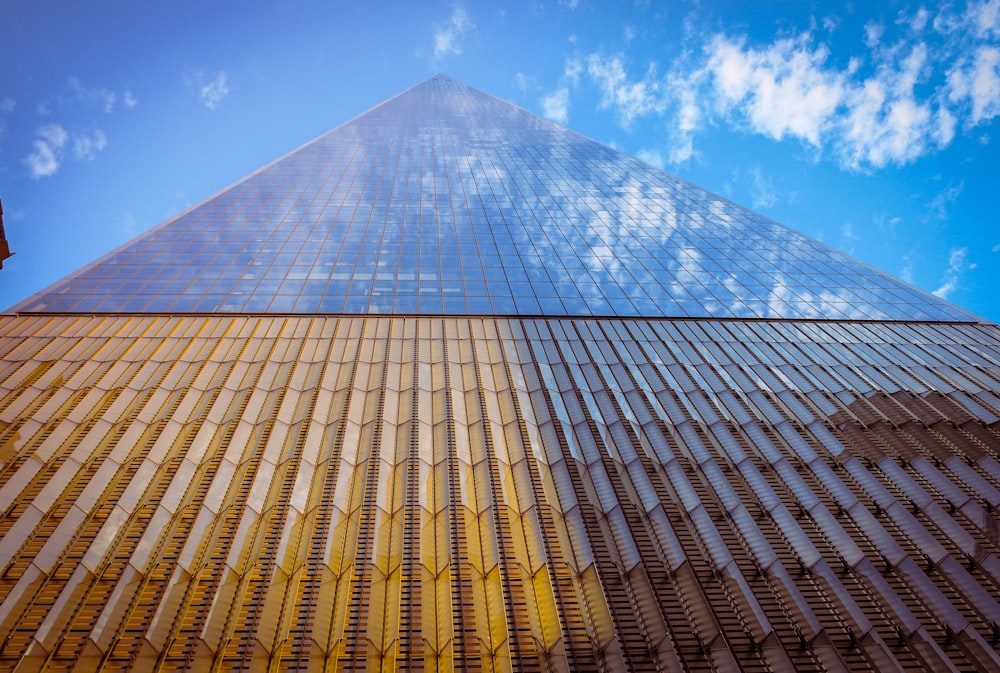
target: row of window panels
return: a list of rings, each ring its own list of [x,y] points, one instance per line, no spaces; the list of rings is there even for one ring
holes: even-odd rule
[[[510,270],[461,267],[443,260],[428,267],[402,269],[363,264],[355,270],[339,271],[337,267],[316,272],[303,267],[290,268],[282,266],[238,267],[202,270],[195,276],[180,274],[172,268],[167,275],[152,274],[138,267],[114,267],[115,272],[104,278],[93,276],[78,280],[70,287],[47,296],[54,301],[92,298],[99,303],[102,296],[143,295],[211,296],[238,300],[241,295],[341,296],[392,295],[402,296],[437,295],[559,298],[577,301],[580,297],[616,300],[627,298],[667,300],[677,302],[698,298],[759,307],[754,313],[763,316],[776,312],[771,306],[811,304],[816,312],[842,302],[820,299],[820,286],[809,280],[793,289],[746,283],[736,291],[707,277],[700,281],[684,281],[671,272],[658,274],[618,272],[619,281],[611,282],[600,269],[570,270],[556,266],[540,273],[529,273],[519,267],[516,273]],[[883,290],[876,294],[869,290],[842,288],[861,304],[843,309],[871,312],[866,300],[877,299],[877,303],[903,303],[916,301],[916,306],[927,305],[919,296]],[[654,275],[659,279],[650,284]]]
[[[314,173],[314,169],[306,170],[299,169],[298,171],[294,170],[288,170],[288,167],[284,167],[279,164],[279,165],[272,169],[271,172],[281,175],[293,175],[297,173]],[[256,176],[255,178],[246,182],[253,184],[259,182],[263,182],[263,176]],[[568,163],[567,167],[578,167],[578,164]],[[450,172],[456,172],[454,166]],[[629,163],[634,163],[634,160],[628,160]],[[572,171],[571,174],[578,172],[576,171]],[[285,163],[294,163],[293,161]],[[670,183],[664,183],[668,185]],[[672,187],[675,185],[669,185]]]
[[[99,264],[87,270],[73,286],[96,291],[111,281],[139,283],[155,278],[175,284],[166,287],[176,290],[186,288],[185,277],[176,276],[178,268],[197,268],[186,280],[199,282],[246,279],[344,281],[486,280],[516,282],[590,283],[605,285],[628,285],[639,281],[648,283],[651,275],[687,286],[727,284],[735,276],[741,283],[738,291],[767,298],[775,294],[795,298],[796,293],[818,294],[833,287],[852,290],[859,301],[888,297],[910,298],[920,294],[891,284],[873,284],[867,279],[859,283],[855,274],[825,270],[804,260],[789,261],[787,265],[739,263],[725,256],[688,262],[668,255],[636,257],[623,263],[589,249],[581,256],[547,254],[537,246],[512,246],[505,250],[494,246],[490,255],[475,246],[461,254],[439,249],[420,251],[407,246],[345,245],[327,253],[305,244],[309,247],[289,252],[251,250],[233,253],[220,248],[202,248],[192,251],[120,254],[112,262]]]
[[[792,257],[761,256],[699,238],[690,238],[681,234],[671,235],[671,250],[664,250],[662,241],[651,241],[648,246],[640,235],[616,242],[613,234],[592,231],[590,227],[575,232],[565,224],[556,232],[523,229],[516,235],[499,235],[495,226],[483,225],[483,231],[458,231],[451,237],[439,227],[432,231],[407,233],[391,224],[378,227],[376,232],[369,223],[333,232],[327,227],[309,236],[300,228],[299,235],[287,241],[288,232],[277,238],[271,225],[265,228],[266,234],[257,240],[242,222],[244,231],[234,232],[232,242],[217,234],[212,240],[201,242],[177,235],[180,241],[174,244],[162,237],[141,239],[129,249],[107,258],[101,264],[112,268],[127,264],[147,267],[181,260],[194,266],[275,263],[287,265],[332,263],[338,259],[353,258],[375,262],[375,254],[392,259],[393,265],[412,266],[418,253],[425,257],[442,258],[449,264],[471,266],[517,266],[518,256],[529,259],[523,266],[533,267],[538,258],[557,259],[568,267],[578,267],[586,260],[610,250],[629,250],[629,255],[621,263],[637,268],[664,269],[682,268],[707,273],[727,271],[773,275],[827,274],[854,286],[854,266],[829,260],[829,256],[805,251]],[[868,274],[864,287],[901,288],[897,282]],[[199,230],[207,224],[225,228],[225,222],[194,222]]]
[[[927,302],[919,293],[886,288],[869,289],[842,275],[830,278],[821,273],[810,274],[791,267],[788,276],[802,279],[790,287],[773,268],[754,267],[708,270],[702,265],[681,269],[675,260],[649,260],[631,272],[571,257],[543,265],[544,255],[525,255],[526,250],[513,250],[498,256],[427,257],[367,254],[340,254],[335,266],[316,267],[312,264],[321,258],[312,250],[304,258],[292,253],[245,256],[222,255],[219,266],[194,261],[189,255],[167,256],[167,266],[151,268],[132,264],[95,267],[68,286],[73,293],[138,292],[148,281],[156,281],[162,291],[210,292],[212,282],[233,281],[226,286],[218,285],[214,291],[253,290],[258,281],[300,281],[295,292],[311,286],[305,281],[326,282],[315,290],[324,290],[328,281],[335,287],[355,282],[380,281],[403,292],[420,281],[463,281],[467,283],[531,283],[535,287],[531,292],[550,297],[565,293],[544,292],[545,283],[579,288],[586,294],[613,296],[619,286],[625,292],[638,281],[647,282],[652,272],[659,286],[671,286],[671,294],[684,299],[688,292],[757,300],[820,301],[839,302],[825,288],[836,287],[840,293],[851,292],[851,301],[860,304],[873,300]],[[177,277],[176,267],[199,267],[195,276]],[[722,282],[736,272],[741,280],[738,291]],[[279,292],[279,284],[264,289]]]
[[[968,367],[991,370],[1000,363],[1000,331],[992,325],[838,322],[817,323],[796,321],[764,322],[633,320],[596,321],[573,319],[510,321],[504,319],[492,321],[502,334],[530,335],[533,339],[544,338],[538,328],[545,326],[553,336],[562,337],[571,325],[580,340],[608,341],[628,347],[633,342],[661,342],[671,346],[672,357],[680,357],[691,344],[699,348],[691,358],[677,360],[684,363],[719,363],[716,344],[731,349],[747,345],[751,351],[739,350],[720,362],[784,364],[773,351],[781,348],[781,357],[801,365],[789,347],[810,353],[827,353],[818,359],[827,364],[839,362],[919,364],[938,367]],[[4,329],[0,341],[0,355],[14,363],[33,357],[60,359],[70,346],[107,343],[108,337],[170,339],[216,338],[227,334],[245,339],[258,333],[267,336],[297,336],[307,330],[323,329],[326,335],[342,321],[351,324],[355,330],[367,322],[375,324],[382,335],[394,319],[383,318],[198,317],[141,316],[132,318],[76,316],[0,316]],[[436,338],[445,323],[459,326],[488,319],[399,318],[405,323],[424,323]]]
[[[775,290],[766,286],[749,285],[736,292],[722,285],[710,283],[688,283],[682,288],[671,283],[648,285],[636,281],[608,284],[601,282],[602,271],[568,271],[556,268],[541,274],[526,274],[538,278],[522,280],[505,280],[509,272],[491,273],[482,269],[436,268],[431,271],[408,271],[368,268],[356,272],[292,270],[276,267],[216,273],[183,278],[174,276],[159,278],[141,274],[131,280],[118,277],[82,279],[72,287],[42,296],[46,301],[67,303],[79,300],[98,302],[105,296],[120,300],[129,295],[149,297],[158,294],[187,298],[188,304],[207,296],[239,302],[248,296],[278,295],[286,298],[301,295],[318,301],[326,295],[363,297],[373,295],[466,297],[470,296],[527,299],[577,301],[581,298],[615,302],[626,298],[636,300],[652,299],[683,304],[692,304],[704,313],[713,304],[722,307],[737,305],[753,306],[757,315],[778,314],[773,306],[811,306],[813,314],[831,308],[855,312],[872,309],[835,301],[821,300],[804,285],[796,292],[783,290],[780,297],[768,295]],[[903,304],[914,297],[883,291],[879,301],[888,304]],[[919,300],[912,309],[919,312],[926,304]]]
[[[489,219],[487,215],[461,211],[431,212],[421,215],[378,214],[377,210],[346,204],[337,209],[316,207],[305,210],[265,213],[208,212],[199,210],[137,239],[130,248],[114,254],[108,261],[128,261],[138,255],[157,261],[156,256],[166,253],[193,254],[201,250],[237,253],[250,251],[298,253],[306,243],[313,249],[318,245],[334,251],[344,245],[347,251],[372,252],[408,245],[455,255],[471,246],[502,251],[513,245],[549,252],[552,246],[565,244],[582,253],[599,244],[626,251],[640,258],[662,258],[668,251],[680,259],[694,260],[720,258],[749,263],[783,263],[777,249],[794,250],[794,258],[813,264],[807,268],[838,274],[859,267],[848,260],[837,259],[826,250],[797,239],[783,244],[770,235],[757,234],[748,222],[744,247],[736,249],[727,237],[684,227],[684,219],[669,224],[668,234],[663,232],[665,213],[652,213],[642,218],[602,215],[574,218],[563,215],[545,215],[519,220]],[[669,241],[672,250],[663,249]]]
[[[253,294],[244,297],[227,295],[136,295],[103,299],[89,295],[44,295],[19,307],[24,312],[190,313],[229,312],[235,313],[376,314],[472,315],[590,317],[646,317],[659,315],[677,318],[754,319],[763,317],[798,319],[868,319],[872,320],[962,318],[957,314],[942,315],[938,312],[928,312],[928,304],[895,303],[862,310],[848,302],[829,302],[783,301],[778,305],[729,298],[676,300],[651,295],[641,299],[608,299],[601,297],[578,298],[486,296],[417,296],[406,294],[346,296]]]
[[[767,232],[767,238],[817,247],[810,239],[731,203],[720,208],[705,205],[703,195],[656,186],[626,195],[598,191],[592,183],[567,181],[561,184],[524,177],[525,173],[512,173],[499,191],[460,174],[425,180],[406,173],[395,173],[388,178],[358,173],[359,165],[336,166],[330,165],[319,169],[323,177],[295,183],[288,174],[276,172],[243,182],[200,206],[192,212],[209,215],[272,216],[277,213],[326,209],[349,216],[349,208],[359,207],[379,218],[396,218],[419,214],[428,219],[435,213],[447,218],[505,221],[531,220],[547,218],[613,221],[617,218],[634,222],[650,222],[661,216],[673,221],[688,216],[696,225],[711,220],[732,226],[749,227],[758,232]],[[705,236],[722,238],[717,232],[705,231]]]

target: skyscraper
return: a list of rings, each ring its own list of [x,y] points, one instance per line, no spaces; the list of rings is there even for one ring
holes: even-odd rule
[[[461,83],[438,76],[366,112],[13,307],[0,321],[0,665],[21,670],[339,670],[990,671],[1000,669],[1000,328],[711,193]]]

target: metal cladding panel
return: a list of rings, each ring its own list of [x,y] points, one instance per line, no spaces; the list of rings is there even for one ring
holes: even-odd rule
[[[1000,462],[1000,327],[966,324],[375,317],[17,316],[0,319],[0,667],[7,670],[408,670],[931,671],[1000,670]]]

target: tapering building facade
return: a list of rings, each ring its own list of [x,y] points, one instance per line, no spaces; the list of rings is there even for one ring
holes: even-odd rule
[[[1000,671],[1000,328],[686,182],[463,84],[439,75],[353,119],[0,315],[0,670],[280,671]]]

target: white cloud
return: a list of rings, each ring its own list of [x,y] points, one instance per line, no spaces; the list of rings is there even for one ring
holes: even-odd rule
[[[4,97],[3,99],[0,99],[0,113],[7,114],[14,112],[16,105],[16,101],[8,97]]]
[[[897,23],[905,24],[913,33],[919,33],[925,30],[930,20],[930,12],[925,8],[921,7],[910,17],[905,16],[902,12]]]
[[[866,24],[864,28],[865,32],[865,43],[868,47],[873,49],[877,47],[879,44],[885,31],[884,25],[875,22],[871,22]]]
[[[968,7],[968,14],[975,26],[977,33],[980,37],[1000,34],[1000,0],[990,0],[980,3],[970,3]]]
[[[522,93],[526,93],[529,89],[535,88],[536,84],[535,78],[520,71],[515,74],[515,81],[518,88]]]
[[[622,56],[604,57],[598,54],[593,54],[587,59],[586,72],[598,85],[602,94],[601,106],[611,107],[618,112],[622,125],[627,128],[635,118],[655,113],[662,113],[667,107],[663,81],[657,76],[655,64],[650,62],[642,79],[631,81],[625,70]]]
[[[69,80],[69,88],[75,98],[88,107],[98,107],[105,112],[110,114],[114,111],[118,98],[118,94],[106,88],[86,86],[78,77],[71,77]]]
[[[995,46],[980,46],[971,60],[959,64],[948,73],[949,99],[953,102],[961,102],[968,100],[971,104],[971,116],[968,124],[972,126],[991,119],[1000,113],[1000,50]]]
[[[991,252],[996,253],[1000,252],[1000,244],[996,244],[998,245],[994,245],[991,249]]]
[[[23,161],[34,179],[53,175],[58,171],[66,158],[76,161],[92,161],[107,145],[107,138],[103,131],[97,129],[87,132],[71,133],[59,124],[48,124],[36,130],[37,137],[32,144],[32,151]]]
[[[565,87],[561,87],[549,95],[542,98],[541,101],[544,116],[557,122],[562,124],[566,124],[568,120],[569,104],[569,89]]]
[[[950,185],[932,199],[927,205],[927,209],[928,213],[939,219],[944,220],[948,218],[948,209],[950,205],[956,203],[964,188],[964,181],[959,183]]]
[[[558,0],[558,4],[571,10],[574,10],[578,8],[581,0]]]
[[[846,222],[840,226],[840,234],[848,241],[855,242],[860,240],[860,236],[855,231],[852,222]]]
[[[436,25],[433,31],[434,56],[435,60],[451,54],[457,55],[462,53],[464,37],[476,27],[462,6],[455,6],[448,20],[441,24]]]
[[[904,264],[899,273],[899,277],[906,282],[912,284],[914,283],[913,266],[911,259],[911,255],[909,254],[903,257]]]
[[[776,140],[797,140],[815,155],[834,158],[844,169],[866,171],[892,165],[905,165],[951,144],[957,135],[1000,117],[1000,0],[972,1],[962,12],[950,5],[899,11],[894,22],[870,22],[849,36],[836,20],[824,20],[800,35],[753,43],[746,35],[700,35],[690,27],[680,57],[661,74],[656,63],[630,64],[627,52],[611,55],[598,52],[567,57],[560,85],[573,90],[586,84],[597,86],[601,107],[613,110],[626,130],[640,118],[663,117],[668,134],[664,149],[669,163],[681,163],[696,155],[696,139],[701,130],[721,124]],[[846,39],[855,39],[855,51],[834,55],[825,40],[836,29],[839,46]]]
[[[127,212],[123,219],[122,228],[122,232],[125,238],[132,239],[140,233],[140,229],[137,220],[131,212]]]
[[[579,82],[580,77],[584,70],[584,66],[581,60],[577,58],[571,58],[566,61],[563,74],[564,78],[575,85]]]
[[[943,276],[941,287],[933,291],[933,294],[945,300],[952,292],[958,288],[961,277],[966,271],[975,269],[977,264],[968,262],[967,255],[968,251],[966,247],[954,248],[950,251],[948,267]]]
[[[104,150],[107,145],[107,140],[105,135],[101,130],[97,129],[89,133],[75,134],[72,139],[73,153],[74,158],[79,161],[89,161],[94,159],[97,153]]]
[[[661,153],[657,150],[643,149],[637,152],[636,156],[643,161],[651,165],[661,169],[665,167],[665,162]]]
[[[33,151],[23,160],[34,179],[54,175],[60,167],[63,149],[69,138],[68,132],[61,126],[57,124],[50,124],[40,128],[35,132],[39,137],[33,141]]]
[[[928,145],[933,139],[947,137],[950,133],[947,119],[935,118],[929,105],[919,103],[911,96],[895,97],[886,92],[883,82],[868,81],[862,90],[851,96],[845,124],[840,139],[840,153],[845,163],[852,168],[858,168],[867,164],[877,167],[882,167],[888,164],[904,164],[926,153]]]
[[[929,43],[916,36],[926,29],[931,15],[925,10],[902,15],[894,28],[909,33],[891,38],[882,24],[869,23],[864,29],[864,41],[868,51],[863,58],[854,57],[841,66],[833,62],[828,47],[815,43],[811,33],[758,46],[748,46],[746,38],[718,35],[707,42],[705,62],[709,77],[694,80],[706,110],[714,109],[738,122],[745,121],[754,132],[776,139],[794,137],[821,151],[830,149],[844,167],[854,170],[906,164],[953,141],[958,126],[972,127],[1000,115],[1000,48],[989,44],[967,49],[970,31],[981,32],[994,25],[993,3],[1000,13],[1000,0],[975,8],[975,18],[944,14],[936,15],[934,42]]]
[[[226,71],[220,71],[209,80],[202,71],[196,71],[188,77],[189,86],[193,88],[200,102],[210,109],[214,111],[229,94],[229,89]]]
[[[755,167],[750,171],[751,179],[751,190],[752,204],[755,209],[766,209],[774,206],[778,198],[778,192],[775,188],[772,180],[770,176],[765,174],[759,167]]]
[[[718,35],[709,46],[708,69],[724,105],[737,110],[747,117],[755,131],[779,140],[787,134],[803,139],[814,145],[819,145],[821,133],[828,127],[844,97],[844,74],[824,66],[829,54],[825,46],[812,47],[807,36],[779,41],[764,50],[745,48],[743,44]]]
[[[669,134],[672,145],[669,152],[669,159],[672,164],[684,163],[694,155],[694,135],[701,125],[703,116],[699,101],[698,81],[702,74],[696,73],[690,77],[685,79],[672,74],[667,79],[667,90],[674,92],[677,103],[677,111],[673,123],[669,125]]]
[[[81,110],[97,110],[107,114],[114,114],[120,102],[127,108],[134,107],[137,102],[133,93],[127,88],[120,93],[106,87],[92,86],[83,82],[80,78],[73,76],[68,78],[66,85],[57,93],[38,102],[35,109],[40,116],[50,116],[58,109],[67,108],[73,109],[77,113]]]

